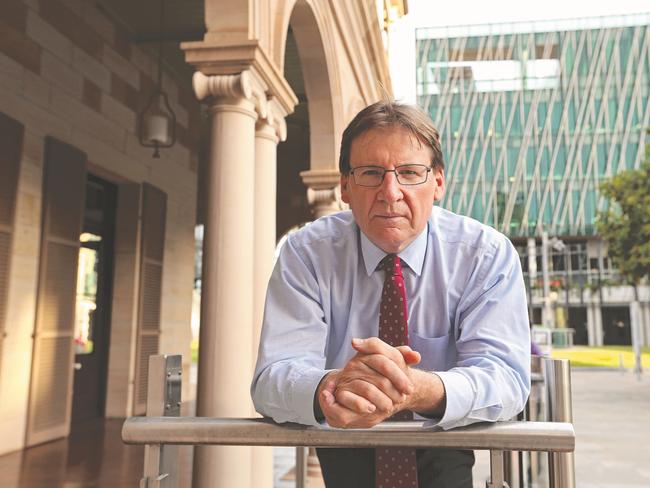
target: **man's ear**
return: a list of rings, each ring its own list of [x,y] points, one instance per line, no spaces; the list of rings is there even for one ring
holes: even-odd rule
[[[434,168],[432,171],[432,176],[435,182],[434,197],[434,201],[438,201],[442,199],[445,193],[446,187],[446,183],[445,179],[444,170],[440,168]]]
[[[348,187],[349,181],[349,175],[347,174],[342,174],[340,178],[341,198],[344,203],[348,204],[350,203],[349,198],[349,191]]]

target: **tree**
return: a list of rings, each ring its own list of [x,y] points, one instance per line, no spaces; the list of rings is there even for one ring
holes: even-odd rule
[[[608,254],[624,280],[634,286],[634,300],[631,306],[631,321],[632,343],[635,359],[634,371],[639,379],[641,374],[641,350],[638,311],[638,285],[644,277],[650,276],[650,143],[646,147],[645,160],[638,170],[628,170],[620,173],[600,186],[600,191],[609,203],[607,210],[598,214],[597,229],[599,233],[608,244]]]
[[[610,202],[606,211],[599,212],[596,225],[598,232],[608,244],[608,254],[614,265],[619,271],[622,277],[627,283],[636,287],[643,278],[650,275],[650,143],[646,147],[645,160],[639,169],[622,172],[600,185],[601,194]]]

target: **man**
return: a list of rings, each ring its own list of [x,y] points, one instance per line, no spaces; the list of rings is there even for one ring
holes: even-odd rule
[[[530,387],[530,341],[525,293],[518,255],[507,238],[490,227],[433,206],[443,196],[445,187],[444,167],[438,133],[425,113],[415,107],[382,101],[363,109],[343,132],[339,162],[342,198],[352,210],[322,218],[290,236],[283,247],[269,283],[259,355],[251,391],[256,410],[277,421],[347,428],[368,428],[392,417],[424,416],[445,430],[479,421],[509,420],[524,407]],[[389,450],[383,453],[378,449],[318,449],[326,485],[334,487],[397,486],[395,481],[383,481],[386,469],[400,478],[399,486],[471,487],[472,452],[439,450]],[[417,465],[417,477],[409,475],[403,467]],[[383,460],[396,458],[402,469]]]

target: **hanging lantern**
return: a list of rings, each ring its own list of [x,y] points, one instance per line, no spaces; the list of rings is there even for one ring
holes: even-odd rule
[[[176,138],[176,117],[169,103],[168,96],[164,91],[162,85],[162,75],[164,11],[164,0],[160,0],[160,23],[157,80],[156,87],[154,91],[151,95],[146,106],[140,113],[138,117],[138,129],[139,141],[142,146],[154,148],[153,158],[160,158],[159,148],[168,148],[174,145]]]
[[[169,104],[167,95],[160,86],[151,96],[148,103],[143,111],[139,114],[139,139],[142,146],[154,148],[153,158],[160,158],[159,149],[173,146],[175,142],[175,132],[176,118],[174,113]]]

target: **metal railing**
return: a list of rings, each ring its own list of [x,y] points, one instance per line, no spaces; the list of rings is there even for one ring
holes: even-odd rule
[[[531,392],[524,410],[517,417],[519,421],[534,422],[572,422],[570,369],[568,360],[559,360],[541,356],[533,356],[532,361]],[[544,488],[557,486],[561,482],[565,486],[574,488],[575,484],[574,461],[572,452],[550,452],[545,456],[536,451],[520,452],[508,452],[505,457],[506,480],[510,488]]]
[[[544,376],[547,386],[546,390],[548,403],[547,410],[550,422],[572,422],[572,408],[571,389],[570,370],[568,360],[561,360],[545,359],[543,363],[544,367]],[[574,480],[575,476],[573,452],[567,453],[551,453],[549,457],[549,485],[553,486],[565,479]]]
[[[549,453],[549,488],[575,488],[572,453],[575,447],[575,434],[570,419],[570,389],[568,400],[569,418],[549,422],[512,421],[472,425],[447,431],[427,429],[422,421],[402,422],[385,422],[370,429],[351,429],[347,430],[312,427],[295,424],[277,424],[270,420],[258,418],[239,418],[178,417],[176,406],[180,405],[180,370],[174,365],[180,365],[180,356],[151,356],[150,361],[147,412],[147,417],[131,417],[123,424],[122,437],[125,444],[146,444],[144,474],[140,484],[141,488],[176,487],[175,465],[177,461],[170,449],[177,445],[309,446],[318,447],[379,447],[390,446],[484,450],[490,450],[490,480],[486,483],[487,488],[509,487],[507,471],[509,451],[544,451]],[[553,370],[554,386],[566,379],[561,368]],[[549,401],[554,405],[567,405],[567,396],[555,395]],[[297,476],[297,485],[304,484],[304,473],[301,478]],[[304,458],[298,470],[304,472]]]

